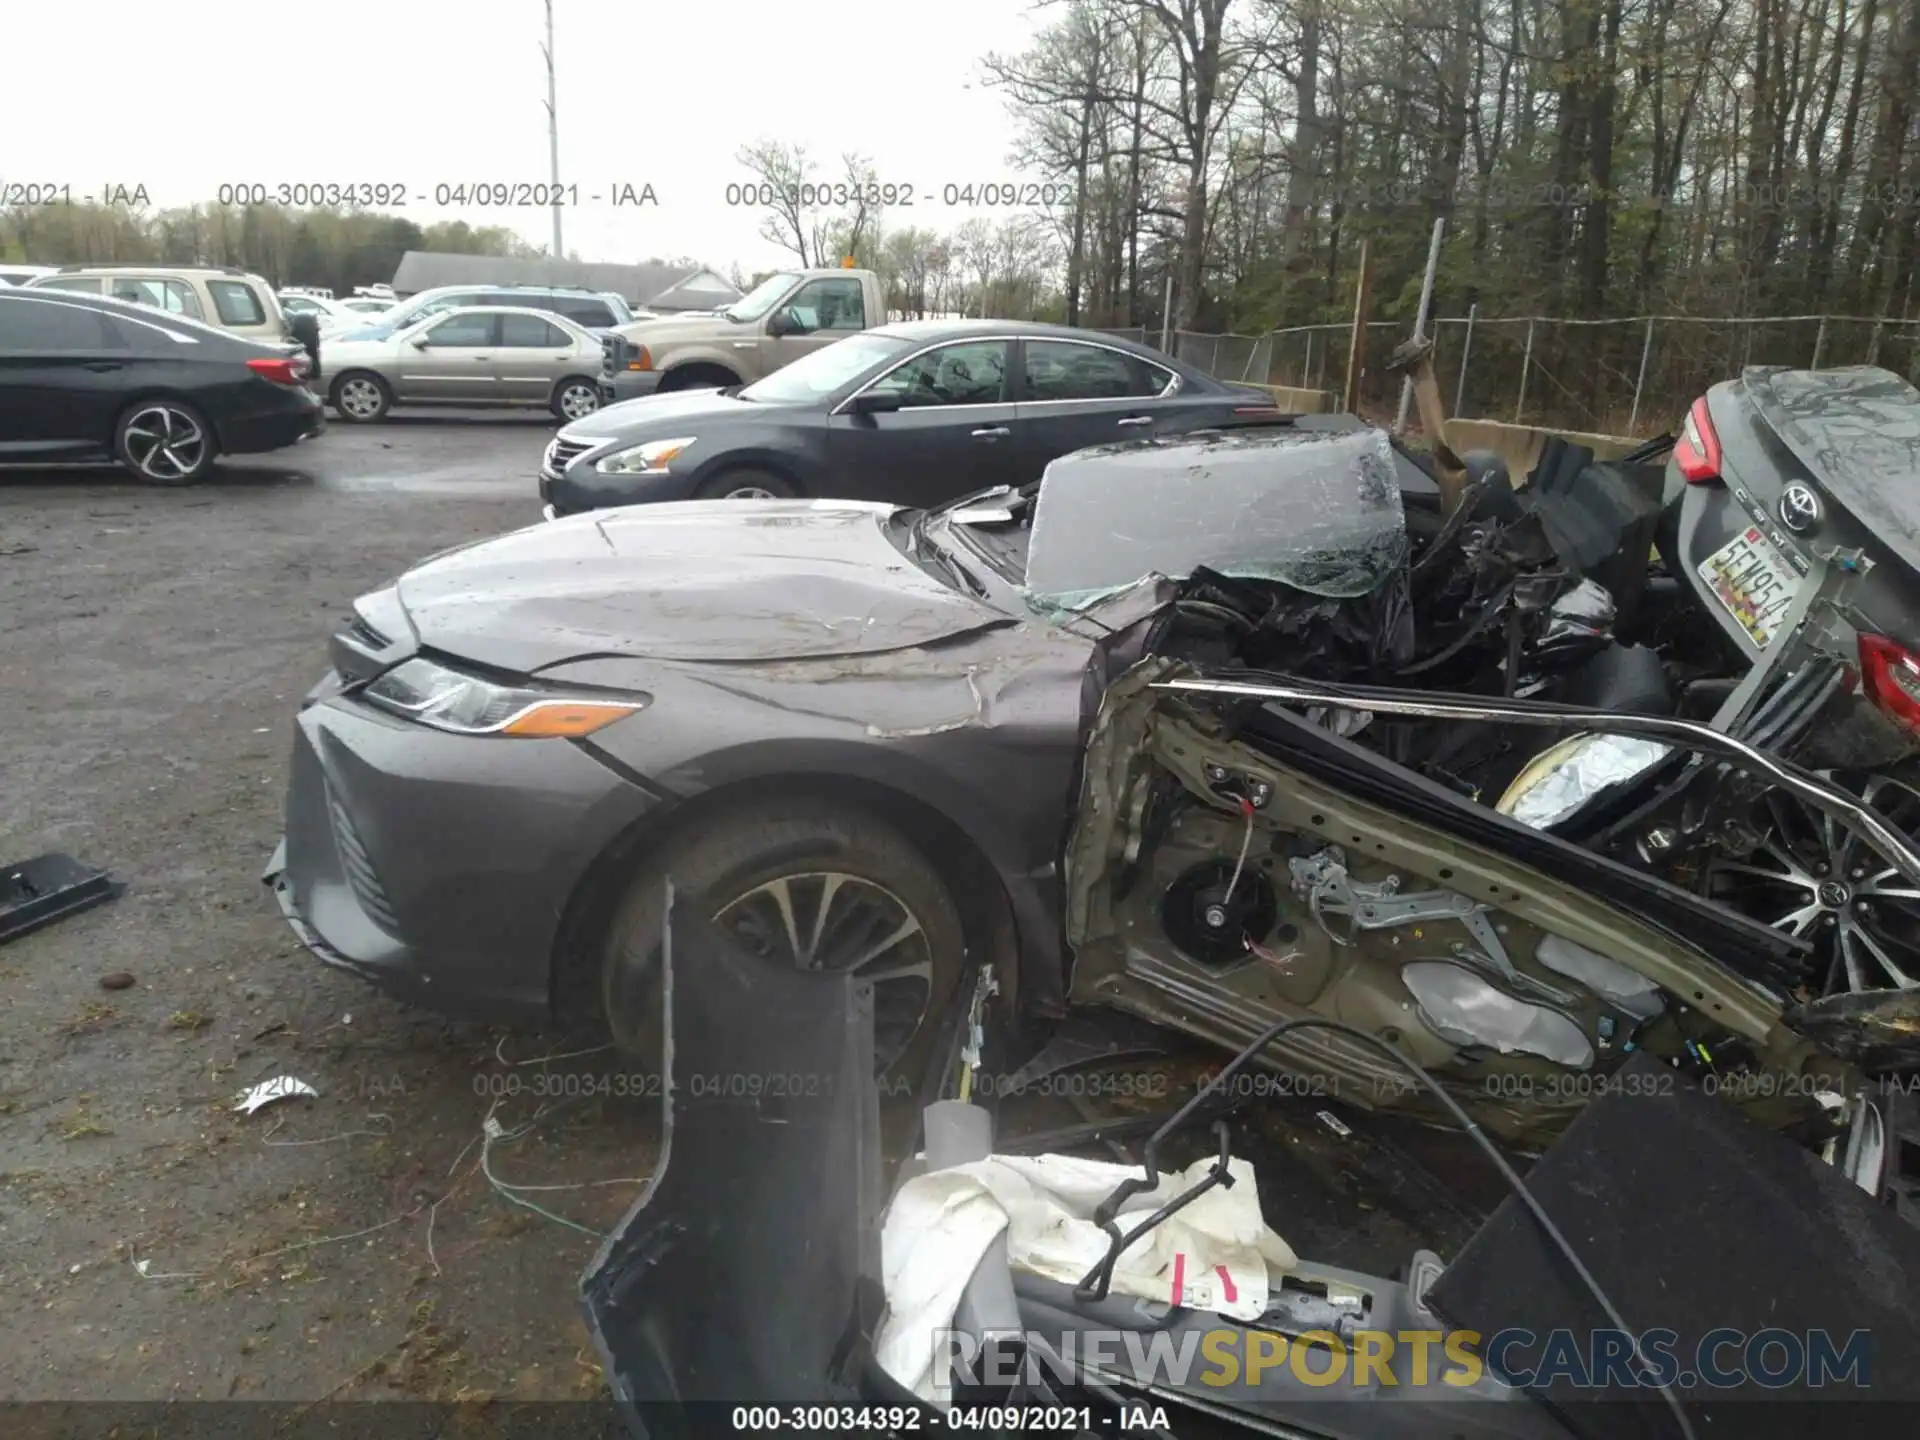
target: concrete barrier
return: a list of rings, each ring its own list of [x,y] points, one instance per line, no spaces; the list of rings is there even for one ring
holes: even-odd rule
[[[1548,430],[1496,421],[1455,418],[1445,422],[1445,435],[1448,446],[1458,455],[1473,450],[1491,450],[1503,458],[1516,484],[1531,473],[1539,459],[1546,440],[1551,435],[1592,450],[1599,460],[1617,459],[1645,442],[1638,438],[1604,434]]]

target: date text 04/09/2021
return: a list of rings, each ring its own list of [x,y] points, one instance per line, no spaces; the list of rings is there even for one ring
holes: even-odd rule
[[[395,180],[231,182],[216,187],[216,202],[225,205],[279,205],[287,207],[398,207],[424,204],[452,208],[529,208],[578,207],[586,204],[619,207],[658,206],[660,200],[653,184],[643,180],[610,180],[591,183],[469,179],[425,185]]]
[[[1038,1434],[1079,1434],[1094,1428],[1096,1416],[1090,1407],[1062,1406],[1029,1407],[957,1404],[945,1410],[897,1405],[744,1405],[732,1407],[730,1419],[734,1433],[833,1434],[989,1433],[1016,1430]],[[1140,1428],[1145,1429],[1155,1422],[1164,1427],[1164,1412],[1137,1406],[1123,1408],[1121,1428],[1128,1429],[1126,1409],[1139,1412]]]
[[[87,205],[140,208],[152,204],[147,187],[141,182],[107,181],[76,187],[70,180],[52,179],[21,179],[0,177],[0,208]]]

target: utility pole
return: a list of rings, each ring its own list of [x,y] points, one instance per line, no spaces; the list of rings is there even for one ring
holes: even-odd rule
[[[549,115],[550,173],[552,192],[552,258],[556,261],[565,260],[562,237],[562,213],[557,115],[556,81],[554,59],[553,0],[545,0],[545,15],[546,37],[543,51],[547,72],[547,94],[546,107]]]

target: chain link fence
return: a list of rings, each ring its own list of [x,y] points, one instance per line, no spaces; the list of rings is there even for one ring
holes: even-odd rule
[[[1562,429],[1648,436],[1672,430],[1695,397],[1752,364],[1820,368],[1874,363],[1914,380],[1920,371],[1920,321],[1825,315],[1725,318],[1657,314],[1593,321],[1548,317],[1483,317],[1476,314],[1433,319],[1434,363],[1449,414]],[[1285,328],[1260,336],[1179,332],[1172,347],[1176,356],[1219,379],[1343,391],[1352,326],[1340,322]],[[1392,351],[1411,331],[1406,321],[1375,321],[1366,327],[1359,409],[1371,418],[1390,421],[1397,409],[1402,380],[1385,369]]]

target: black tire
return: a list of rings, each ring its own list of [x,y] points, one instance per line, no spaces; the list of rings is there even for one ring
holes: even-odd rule
[[[384,378],[370,371],[355,370],[344,372],[335,378],[329,390],[329,402],[341,419],[349,423],[375,423],[385,419],[393,406],[394,398],[391,388]]]
[[[563,424],[580,419],[598,410],[601,404],[600,388],[597,381],[589,377],[576,375],[565,377],[557,383],[550,398],[549,409]],[[568,403],[570,396],[583,394],[591,397],[591,404],[575,404],[571,410]]]
[[[195,484],[209,472],[219,448],[212,426],[196,408],[178,399],[156,397],[134,402],[123,412],[115,426],[114,451],[121,464],[145,483],[171,487]]]
[[[701,499],[769,498],[794,498],[801,492],[786,476],[766,470],[743,467],[729,470],[704,481],[696,488],[695,497]]]
[[[865,963],[867,972],[896,969],[914,972],[874,985],[876,1058],[880,1072],[918,1081],[939,1031],[939,1017],[963,968],[965,929],[948,887],[919,849],[893,825],[855,806],[824,799],[795,797],[713,816],[694,827],[636,873],[614,914],[601,964],[601,1005],[615,1044],[655,1068],[661,1055],[659,950],[669,878],[681,895],[696,896],[725,931],[768,962],[805,966],[787,936],[813,937],[816,920],[821,924],[814,968],[845,969],[889,935],[901,937]],[[791,933],[779,926],[776,887],[782,880],[795,922]]]

